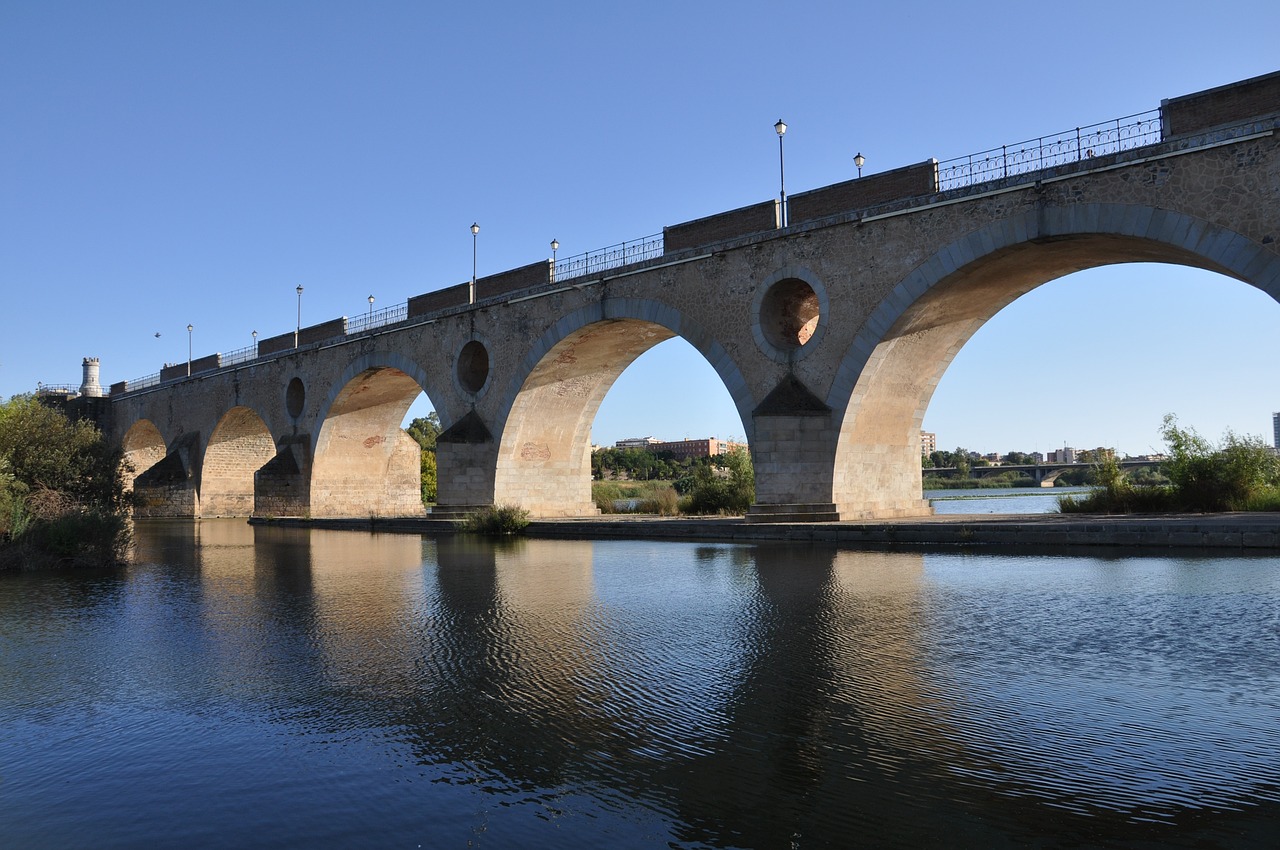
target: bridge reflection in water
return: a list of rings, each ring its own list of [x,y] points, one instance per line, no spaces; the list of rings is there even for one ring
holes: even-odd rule
[[[482,833],[497,845],[548,846],[603,841],[618,846],[890,846],[1019,844],[1038,841],[1220,841],[1225,829],[1250,829],[1278,815],[1280,679],[1268,661],[1266,624],[1280,598],[1273,562],[1010,558],[835,550],[827,547],[519,540],[500,546],[470,539],[361,534],[207,522],[144,525],[139,532],[139,567],[95,612],[163,700],[216,717],[232,704],[251,726],[178,778],[196,788],[242,770],[253,779],[245,788],[223,787],[229,805],[251,790],[263,815],[216,825],[229,838],[285,820],[295,840],[332,837],[340,828],[373,841],[401,841],[428,832],[438,844],[455,845]],[[192,802],[151,811],[149,827],[179,836],[214,817]],[[122,683],[100,683],[96,704],[136,698]],[[146,783],[132,789],[148,811]],[[94,674],[71,660],[72,678]],[[244,755],[243,735],[258,743]]]

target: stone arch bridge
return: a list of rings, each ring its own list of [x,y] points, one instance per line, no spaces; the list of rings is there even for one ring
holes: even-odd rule
[[[1280,297],[1280,76],[1280,72],[1163,102],[1151,113],[941,163],[934,160],[794,195],[784,218],[776,200],[665,228],[661,238],[567,261],[543,262],[417,297],[375,320],[337,320],[262,341],[247,355],[204,357],[110,389],[110,432],[134,465],[140,516],[307,515],[316,517],[420,515],[418,447],[399,427],[412,401],[425,390],[445,426],[437,450],[441,509],[515,502],[537,516],[590,515],[590,429],[599,404],[622,371],[647,349],[675,335],[686,339],[715,368],[738,409],[756,468],[757,500],[748,519],[849,519],[923,515],[918,432],[933,390],[956,353],[987,320],[1027,291],[1063,275],[1104,264],[1157,261],[1211,269]]]

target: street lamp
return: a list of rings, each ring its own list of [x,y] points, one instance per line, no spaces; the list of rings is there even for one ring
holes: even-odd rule
[[[558,241],[554,237],[550,244],[553,252],[553,256],[551,266],[551,279],[553,283],[555,279],[556,254],[559,246]]]
[[[375,299],[374,295],[370,294],[368,297],[369,311],[369,316],[371,320],[373,306]]]
[[[866,160],[864,156],[859,151],[854,158],[854,162],[857,168],[859,179],[861,176],[861,172]]]
[[[187,370],[187,376],[190,377],[192,364],[192,343],[193,325],[189,323],[187,327],[189,338],[189,346]]]
[[[470,227],[473,237],[473,271],[469,293],[469,303],[474,304],[476,300],[476,252],[477,236],[480,229],[478,223],[473,223]]]
[[[255,358],[257,355],[257,341],[258,333],[255,328],[251,333],[253,341],[253,351]]]
[[[297,322],[295,330],[295,349],[298,348],[301,322],[301,298],[304,290],[302,285],[299,284],[296,288],[297,298],[298,298],[297,317]]]
[[[774,126],[779,139],[780,175],[780,220],[781,226],[785,228],[788,222],[785,187],[785,176],[783,146],[783,138],[788,127],[780,118]]]

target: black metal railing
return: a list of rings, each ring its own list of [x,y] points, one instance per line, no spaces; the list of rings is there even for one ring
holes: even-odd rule
[[[1161,112],[1157,109],[1086,127],[1080,127],[1050,136],[1041,137],[948,160],[939,163],[939,191],[946,191],[1023,175],[1156,143],[1162,140]]]
[[[346,328],[347,335],[362,333],[378,328],[398,323],[408,318],[408,302],[401,304],[353,317],[348,317]]]
[[[80,391],[80,385],[72,384],[46,384],[38,381],[36,395],[78,395]]]
[[[663,252],[663,237],[660,233],[635,240],[625,241],[615,245],[556,260],[552,267],[552,281],[561,282],[570,279],[597,274],[616,268],[662,256]]]

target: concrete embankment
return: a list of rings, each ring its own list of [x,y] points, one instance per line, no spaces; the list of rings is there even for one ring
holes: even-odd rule
[[[1122,547],[1268,551],[1280,551],[1280,514],[1262,513],[1145,516],[1017,515],[949,515],[916,519],[815,523],[748,523],[733,517],[673,518],[626,516],[531,521],[525,536],[545,538],[693,540],[742,542],[761,541],[795,541],[829,543],[845,546],[970,547],[1057,549],[1083,547]],[[440,534],[455,533],[450,521],[415,518],[319,519],[283,518],[251,521],[256,524],[403,533]]]

